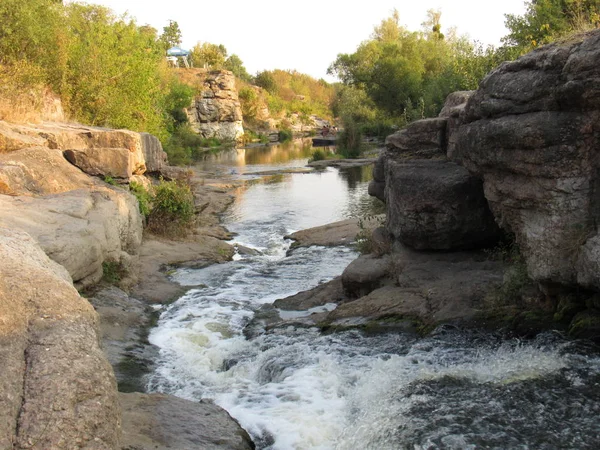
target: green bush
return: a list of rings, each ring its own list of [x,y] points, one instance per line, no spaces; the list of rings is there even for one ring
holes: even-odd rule
[[[314,161],[319,161],[324,160],[326,159],[326,155],[324,151],[321,149],[317,149],[312,152],[312,156],[310,160],[311,162]]]
[[[103,275],[103,281],[107,282],[107,283],[115,285],[119,283],[124,275],[122,266],[118,262],[112,261],[105,261],[102,263]]]
[[[159,184],[155,187],[155,193],[153,202],[153,206],[148,218],[148,229],[153,232],[164,235],[173,236],[178,236],[185,235],[187,230],[193,221],[195,212],[194,199],[189,185],[174,181],[167,181],[161,180]]]
[[[204,138],[197,133],[193,131],[189,125],[185,124],[177,128],[164,145],[165,152],[167,153],[169,161],[172,165],[187,165],[203,151],[201,150],[208,147],[213,148],[221,146],[222,142],[218,139],[214,137],[210,138]]]
[[[138,200],[139,209],[140,213],[147,219],[151,211],[152,197],[151,193],[141,184],[136,182],[131,182],[129,186],[132,193]]]
[[[289,129],[283,129],[279,130],[278,135],[279,142],[284,142],[289,141],[293,139],[293,132]]]
[[[342,154],[346,158],[356,159],[362,154],[362,133],[359,125],[353,122],[349,121],[344,124],[344,129],[339,135],[337,144],[338,148],[338,153]]]

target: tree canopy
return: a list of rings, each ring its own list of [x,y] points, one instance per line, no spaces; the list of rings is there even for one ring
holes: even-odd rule
[[[549,43],[558,38],[574,31],[584,31],[596,27],[600,24],[600,0],[533,0],[526,3],[526,12],[523,16],[511,15],[506,15],[506,26],[509,30],[509,34],[502,39],[505,45],[517,48],[520,53],[524,53],[538,46]]]

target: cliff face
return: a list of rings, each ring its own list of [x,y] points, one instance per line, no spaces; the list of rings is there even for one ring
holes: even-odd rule
[[[467,104],[457,136],[456,157],[473,173],[482,178],[486,197],[499,224],[514,233],[527,262],[529,276],[538,281],[569,285],[576,284],[600,289],[598,221],[600,212],[600,32],[594,32],[576,41],[544,47],[498,69],[490,74]]]
[[[193,103],[186,111],[193,130],[206,138],[214,137],[223,141],[237,141],[244,135],[242,112],[235,83],[235,77],[231,72],[223,70],[211,71],[200,69],[193,69],[192,74],[196,77],[195,84],[200,87],[201,93],[193,99]]]
[[[113,371],[100,348],[97,335],[98,319],[91,305],[77,293],[66,270],[48,258],[32,237],[24,232],[0,227],[0,352],[2,363],[0,370],[0,448],[24,449],[33,447],[52,449],[81,448],[117,448],[120,423],[120,413]]]
[[[487,246],[500,236],[494,221],[505,231],[513,233],[527,265],[527,274],[545,290],[552,286],[579,286],[600,291],[600,237],[598,230],[600,207],[600,31],[594,31],[565,42],[543,47],[513,62],[505,63],[486,77],[477,91],[456,93],[450,96],[439,118],[415,122],[386,140],[386,149],[376,165],[370,193],[386,201],[388,210],[388,230],[399,243],[419,250],[447,250]]]
[[[3,365],[0,369],[0,448],[118,448],[121,416],[113,370],[100,347],[98,336],[98,316],[90,304],[79,295],[73,284],[80,288],[99,282],[103,275],[103,262],[114,262],[129,270],[131,283],[135,282],[135,265],[142,237],[142,221],[136,200],[127,190],[109,185],[93,175],[111,177],[126,182],[135,176],[162,168],[166,158],[159,143],[153,136],[121,130],[111,130],[72,124],[45,122],[25,125],[0,121],[0,296],[0,349]]]

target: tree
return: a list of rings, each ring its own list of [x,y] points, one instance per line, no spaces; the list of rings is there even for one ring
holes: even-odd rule
[[[254,78],[254,84],[264,89],[271,94],[276,94],[278,90],[278,86],[272,73],[268,71],[263,71],[258,73]]]
[[[172,47],[180,45],[182,41],[182,34],[178,24],[176,21],[170,20],[168,26],[163,27],[163,32],[160,37],[160,39],[166,51],[167,50]]]
[[[224,68],[231,71],[235,76],[244,81],[249,82],[251,79],[251,77],[244,66],[242,60],[235,54],[231,54],[227,59],[224,64]]]
[[[582,31],[598,26],[600,22],[600,0],[532,0],[526,3],[527,8],[525,14],[521,16],[507,14],[505,24],[510,33],[501,40],[505,45],[518,48],[520,53],[525,53],[538,46],[546,44],[574,31]]]
[[[192,63],[197,67],[203,67],[213,69],[221,69],[225,64],[227,56],[227,49],[221,44],[218,45],[206,42],[201,44],[199,41],[192,49],[191,54]]]

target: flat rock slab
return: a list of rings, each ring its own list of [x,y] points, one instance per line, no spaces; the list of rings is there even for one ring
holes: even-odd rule
[[[163,394],[120,393],[119,397],[123,412],[121,448],[125,450],[160,450],[175,449],[198,450],[253,450],[255,447],[248,433],[223,409],[208,401],[194,402]]]
[[[503,278],[503,267],[501,262],[488,260],[483,252],[457,252],[453,253],[423,252],[415,252],[405,247],[390,255],[387,264],[388,280],[380,280],[381,287],[354,301],[342,304],[328,315],[327,320],[333,324],[353,318],[376,320],[392,316],[403,318],[414,318],[428,324],[432,324],[446,321],[471,319],[479,311],[485,308],[486,297],[501,285]]]
[[[332,246],[349,245],[353,243],[360,230],[358,219],[349,219],[296,232],[284,237],[287,239],[291,239],[295,241],[292,245],[293,248],[313,246],[317,245],[322,246]]]
[[[367,166],[373,164],[377,161],[377,158],[364,158],[362,159],[338,159],[313,161],[307,164],[310,167],[317,168],[332,167],[343,168],[347,168]]]
[[[292,248],[306,247],[318,245],[321,246],[340,246],[344,245],[348,246],[354,243],[357,235],[361,230],[360,219],[348,219],[321,226],[299,231],[286,236],[285,239],[291,239],[295,241],[292,245]],[[369,230],[373,230],[379,226],[379,223],[383,221],[383,216],[377,216],[369,220],[362,221],[362,227]]]
[[[310,290],[301,292],[292,296],[277,300],[273,303],[275,307],[283,310],[296,311],[304,311],[318,306],[322,306],[329,303],[334,303],[338,304],[348,300],[343,291],[341,277],[337,277],[330,281],[322,284]]]

